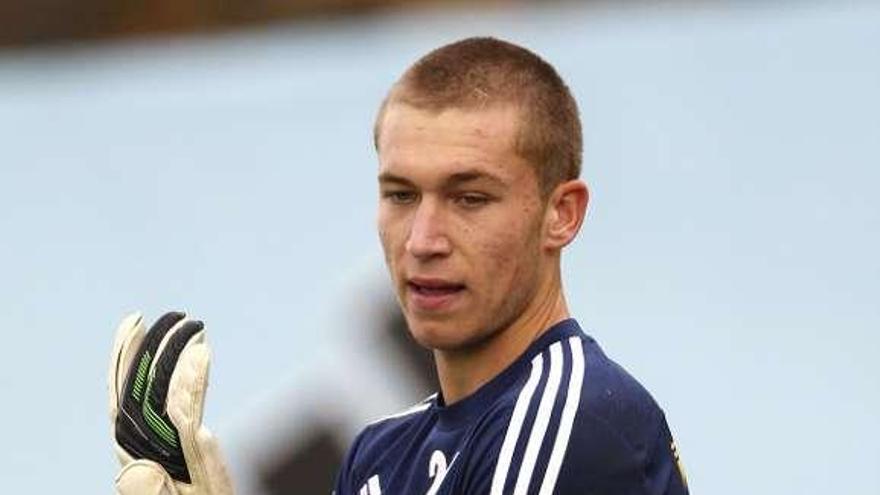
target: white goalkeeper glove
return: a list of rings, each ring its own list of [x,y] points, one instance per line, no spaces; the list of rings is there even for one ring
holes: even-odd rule
[[[185,313],[173,312],[164,315],[145,333],[142,314],[137,313],[127,316],[118,327],[109,370],[109,405],[115,450],[123,466],[116,479],[116,491],[122,495],[232,495],[233,487],[215,439],[201,423],[211,355],[204,336],[204,323],[186,318]]]

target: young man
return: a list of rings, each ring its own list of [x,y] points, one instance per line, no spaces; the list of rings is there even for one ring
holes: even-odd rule
[[[523,48],[491,38],[471,38],[439,48],[412,65],[390,91],[375,123],[375,143],[379,158],[378,227],[389,271],[412,337],[434,353],[441,390],[415,407],[367,426],[356,439],[340,469],[335,488],[336,495],[425,494],[609,494],[686,495],[687,490],[664,414],[644,389],[597,346],[570,317],[561,284],[560,252],[579,233],[589,199],[586,185],[579,180],[582,140],[577,104],[552,66]],[[200,322],[189,321],[181,314],[168,314],[145,335],[140,317],[132,317],[120,327],[111,375],[111,407],[123,470],[116,483],[122,493],[227,493],[232,490],[214,443],[199,422],[208,360]]]

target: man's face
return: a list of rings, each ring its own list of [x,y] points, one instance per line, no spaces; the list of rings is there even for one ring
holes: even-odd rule
[[[534,169],[515,153],[514,142],[521,115],[514,106],[476,110],[451,109],[438,113],[392,103],[386,110],[379,139],[379,190],[378,227],[387,263],[400,304],[414,338],[428,348],[447,350],[464,350],[514,322],[534,296],[542,270],[546,270],[541,253],[543,205]]]

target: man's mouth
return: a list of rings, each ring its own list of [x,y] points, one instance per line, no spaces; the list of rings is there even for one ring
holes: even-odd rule
[[[465,290],[466,286],[464,284],[456,283],[440,279],[414,278],[407,281],[407,287],[411,293],[412,297],[412,301],[419,309],[426,310],[440,310],[451,304],[455,297]]]
[[[420,294],[429,295],[440,295],[451,294],[463,290],[465,286],[462,284],[458,284],[442,282],[417,282],[410,280],[407,285],[414,291]]]

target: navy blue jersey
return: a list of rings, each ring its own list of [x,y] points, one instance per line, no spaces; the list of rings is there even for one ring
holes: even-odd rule
[[[437,394],[408,410],[368,425],[356,438],[342,465],[336,481],[335,495],[499,495],[503,494],[578,495],[684,495],[688,492],[665,416],[648,392],[629,374],[605,355],[595,341],[583,333],[575,320],[571,319],[558,323],[539,338],[511,366],[469,396],[447,407]]]

